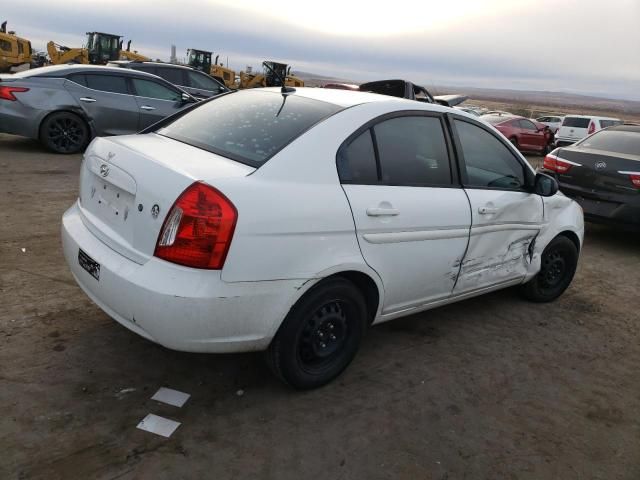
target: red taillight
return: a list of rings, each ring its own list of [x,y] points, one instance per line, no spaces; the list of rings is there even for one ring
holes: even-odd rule
[[[590,122],[588,129],[588,133],[589,135],[595,132],[595,124],[592,120],[592,122]]]
[[[630,174],[629,176],[632,183],[636,188],[640,188],[640,173],[636,174]]]
[[[155,250],[154,255],[167,261],[195,268],[214,269],[222,269],[231,242],[237,219],[237,211],[235,207],[224,195],[214,188],[201,182],[196,182],[184,191],[177,200],[169,212],[159,235]]]
[[[30,90],[28,88],[20,87],[0,86],[0,100],[16,101],[17,99],[13,93],[16,93],[26,92]]]
[[[543,162],[543,168],[552,171],[559,173],[566,173],[571,169],[573,165],[559,158],[552,153],[546,156]]]

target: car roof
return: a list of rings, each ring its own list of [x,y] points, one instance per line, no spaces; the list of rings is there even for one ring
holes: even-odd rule
[[[55,65],[26,70],[12,75],[16,78],[41,77],[52,77],[63,76],[75,72],[112,72],[122,74],[122,69],[118,67],[111,67],[100,65],[68,64],[63,65]]]
[[[110,61],[109,64],[115,64],[120,65],[123,67],[128,67],[132,65],[152,65],[157,67],[166,68],[176,68],[193,71],[198,71],[192,67],[185,65],[181,65],[169,63],[161,62],[145,61],[145,62],[126,60],[117,60],[115,61]]]
[[[434,104],[429,104],[401,98],[373,93],[338,89],[330,89],[311,87],[296,87],[292,94],[303,97],[330,103],[346,108],[364,103],[381,102],[395,102],[406,106],[408,101],[412,106],[424,105],[434,106]],[[277,92],[281,91],[281,87],[269,87],[262,90]]]

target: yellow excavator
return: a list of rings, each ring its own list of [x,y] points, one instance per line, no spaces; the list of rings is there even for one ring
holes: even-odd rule
[[[233,89],[237,88],[236,81],[236,75],[235,71],[223,65],[222,63],[218,64],[219,55],[215,56],[215,61],[212,62],[212,58],[213,52],[196,49],[188,49],[187,53],[188,57],[188,65],[196,69],[207,73],[228,87]]]
[[[149,58],[138,53],[130,50],[131,41],[128,42],[126,50],[122,50],[122,37],[118,35],[101,32],[87,32],[87,37],[86,46],[79,48],[71,48],[57,44],[52,41],[48,42],[47,49],[51,64],[58,64],[73,63],[86,64],[103,65],[111,61],[124,59],[125,60],[149,61]]]
[[[32,49],[30,41],[26,39],[17,36],[14,31],[7,31],[7,23],[5,20],[0,26],[0,73],[13,71],[18,69],[29,68],[31,61]]]
[[[240,79],[239,86],[240,89],[265,87],[282,86],[282,78],[286,87],[304,87],[304,81],[298,77],[291,75],[291,67],[279,62],[269,61],[263,61],[263,73],[254,73],[247,69],[247,71],[241,71],[239,75]]]

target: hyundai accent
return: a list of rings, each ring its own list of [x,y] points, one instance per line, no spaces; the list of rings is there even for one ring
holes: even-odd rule
[[[276,89],[249,90],[225,94],[162,121],[141,134],[94,139],[86,151],[81,168],[79,198],[62,218],[62,247],[71,272],[84,292],[111,317],[137,334],[171,349],[195,352],[236,352],[264,350],[273,372],[291,386],[303,389],[321,386],[339,375],[353,359],[369,326],[503,288],[517,285],[528,299],[540,302],[553,301],[570,285],[584,237],[581,207],[559,192],[555,178],[534,171],[516,149],[497,130],[461,110],[370,93],[314,88]]]

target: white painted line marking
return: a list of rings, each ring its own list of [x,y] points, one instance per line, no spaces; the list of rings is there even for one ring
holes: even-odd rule
[[[172,420],[168,419],[152,414],[148,414],[137,426],[136,428],[168,438],[169,438],[173,433],[181,424]]]
[[[161,387],[153,396],[151,399],[154,400],[178,407],[182,407],[185,403],[190,397],[190,394],[185,393],[175,390],[169,388]]]

